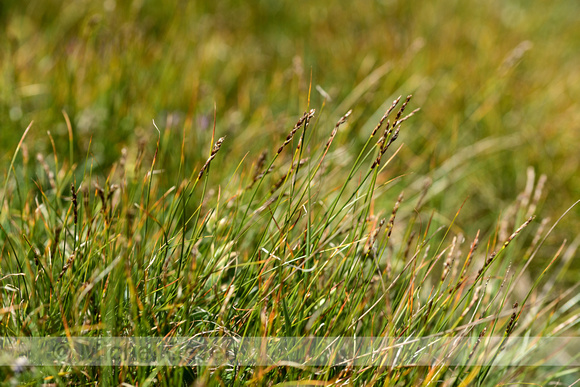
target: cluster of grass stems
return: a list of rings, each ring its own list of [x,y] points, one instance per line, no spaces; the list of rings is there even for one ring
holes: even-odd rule
[[[165,136],[160,133],[153,153],[141,148],[135,155],[125,152],[106,177],[94,175],[89,155],[79,169],[72,154],[30,157],[26,151],[26,133],[17,147],[3,187],[0,220],[0,327],[3,337],[102,337],[184,337],[198,335],[210,337],[452,337],[460,333],[480,337],[479,347],[472,348],[474,363],[489,336],[523,336],[546,337],[569,335],[578,322],[577,286],[559,294],[552,288],[569,265],[575,247],[561,247],[536,279],[528,284],[527,266],[537,256],[548,233],[548,221],[533,220],[544,181],[530,174],[530,184],[493,230],[464,236],[454,228],[455,217],[445,224],[424,210],[428,183],[419,192],[403,192],[398,175],[384,178],[398,150],[394,146],[409,117],[409,98],[395,100],[371,133],[356,159],[340,162],[345,153],[333,149],[333,139],[349,119],[349,111],[333,125],[320,119],[316,111],[307,109],[277,147],[239,161],[220,151],[222,145],[236,138],[219,138],[214,132],[205,163],[189,172],[182,145],[179,172],[169,190],[160,183],[163,161],[158,152]],[[579,368],[474,365],[454,366],[441,362],[428,366],[328,366],[214,367],[109,366],[105,367],[49,366],[20,369],[2,367],[2,382],[64,384],[183,385],[193,383],[219,385],[309,382],[319,385],[485,385],[533,381],[542,385],[571,377]],[[240,163],[231,177],[211,171],[217,157],[224,163]],[[327,131],[327,142],[318,142],[313,134]]]

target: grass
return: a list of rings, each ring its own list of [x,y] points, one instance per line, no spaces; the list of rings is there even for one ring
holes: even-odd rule
[[[551,178],[547,189],[552,200],[544,202],[548,216],[555,217],[576,200],[580,184],[575,167],[579,162],[576,150],[578,115],[575,101],[579,99],[578,49],[577,4],[561,0],[546,8],[535,2],[456,2],[447,0],[426,6],[420,2],[372,2],[362,6],[343,1],[331,9],[322,3],[261,3],[252,8],[229,0],[215,5],[202,3],[186,4],[173,0],[161,10],[153,3],[89,2],[84,6],[42,2],[7,2],[2,11],[0,67],[1,164],[6,165],[23,129],[34,119],[38,128],[30,137],[31,154],[51,152],[52,145],[45,135],[49,130],[59,151],[68,153],[68,131],[61,110],[69,115],[74,135],[73,152],[79,161],[90,151],[95,161],[95,169],[104,174],[120,156],[122,147],[137,148],[139,141],[150,136],[152,118],[186,133],[186,162],[204,162],[198,149],[212,140],[209,128],[215,104],[220,115],[219,132],[238,138],[236,144],[225,144],[229,152],[254,152],[278,139],[293,113],[304,111],[311,77],[313,82],[312,103],[320,106],[326,92],[332,99],[331,108],[322,113],[334,120],[356,105],[355,116],[365,120],[341,133],[336,141],[361,146],[389,103],[399,94],[413,93],[424,113],[393,166],[399,174],[431,175],[471,146],[477,151],[464,154],[464,161],[436,176],[440,192],[434,191],[427,203],[445,217],[469,195],[476,204],[464,209],[467,221],[458,225],[472,233],[494,226],[499,212],[509,204],[527,180],[524,172],[529,165]],[[565,219],[549,242],[556,248],[561,239],[573,239],[580,224],[576,215]],[[163,169],[174,174],[179,165],[179,158],[167,158]],[[577,265],[573,265],[568,282],[575,282]],[[454,196],[439,193],[452,186]],[[166,148],[181,147],[178,139]]]
[[[170,128],[160,128],[153,153],[124,154],[103,180],[95,174],[88,158],[81,169],[54,154],[33,164],[18,145],[14,155],[13,176],[7,175],[2,216],[2,329],[4,337],[195,337],[391,337],[455,337],[459,334],[480,337],[553,337],[571,335],[579,321],[574,289],[559,294],[549,290],[569,266],[573,248],[559,250],[533,285],[520,285],[530,278],[525,269],[537,254],[547,233],[531,216],[542,195],[532,193],[533,180],[495,231],[468,236],[453,233],[459,210],[449,223],[438,221],[422,207],[430,186],[417,192],[402,186],[400,176],[384,177],[400,149],[394,149],[407,125],[409,96],[403,103],[397,98],[368,136],[356,159],[344,161],[344,150],[333,146],[336,135],[350,125],[348,112],[331,127],[312,110],[302,114],[279,147],[268,148],[255,160],[234,160],[219,147],[236,138],[214,138],[205,163],[191,171],[182,159],[174,187],[162,190],[157,166],[163,164],[164,141],[168,141]],[[488,385],[531,381],[573,381],[569,368],[511,364],[490,368],[491,360],[476,365],[450,366],[449,360],[421,367],[408,367],[413,361],[411,357],[401,366],[338,366],[329,359],[327,365],[263,367],[232,366],[162,367],[110,366],[106,367],[52,366],[3,369],[4,382],[36,384],[42,381],[59,384],[116,383],[168,385],[201,384],[291,383],[308,380],[325,384],[398,384],[429,385],[439,381],[451,385],[481,384]],[[239,164],[233,175],[212,179],[219,159]],[[484,358],[485,346],[470,346],[470,359]],[[377,207],[377,199],[391,203],[391,209]]]
[[[552,366],[548,355],[531,365],[520,361],[491,368],[484,352],[496,350],[490,338],[510,335],[510,343],[530,337],[577,337],[578,213],[577,134],[579,93],[577,3],[557,0],[548,7],[537,1],[440,2],[396,1],[322,3],[258,2],[252,6],[237,2],[185,2],[110,2],[7,1],[0,8],[0,264],[2,337],[188,336],[201,333],[223,337],[365,338],[382,336],[397,339],[468,336],[471,341],[455,349],[468,355],[483,333],[467,367],[449,365],[407,367],[412,355],[400,351],[398,368],[375,363],[360,367],[321,365],[298,367],[19,367],[9,355],[0,372],[2,382],[26,383],[185,384],[271,384],[313,380],[337,384],[429,384],[574,383],[578,368]],[[420,105],[422,110],[402,124],[401,131],[383,131]],[[415,95],[397,119],[404,98],[384,117],[398,95]],[[512,356],[514,347],[506,346],[497,356]]]

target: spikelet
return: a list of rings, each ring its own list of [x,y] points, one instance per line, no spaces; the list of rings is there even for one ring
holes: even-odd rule
[[[213,160],[220,149],[224,140],[225,140],[225,136],[218,139],[218,140],[215,144],[210,155],[210,156],[206,162],[201,169],[198,175],[197,180],[200,180],[203,175],[205,171],[209,166],[212,160]]]
[[[295,134],[300,127],[304,124],[305,130],[308,125],[310,120],[314,115],[316,110],[312,109],[308,112],[305,112],[303,115],[297,122],[291,131],[288,135],[284,142],[279,148],[276,153],[276,156],[280,154],[284,148],[286,146],[291,142]]]

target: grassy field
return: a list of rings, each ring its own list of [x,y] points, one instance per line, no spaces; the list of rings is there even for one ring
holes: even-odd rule
[[[475,337],[562,337],[578,335],[578,207],[561,217],[579,198],[580,57],[579,4],[571,1],[405,2],[257,2],[251,6],[240,2],[105,2],[7,1],[0,8],[0,280],[0,324],[3,337],[266,337],[453,337],[459,333]],[[493,368],[481,350],[501,354],[499,347],[471,344],[456,349],[468,350],[470,363],[390,367],[380,362],[364,368],[340,365],[259,367],[93,367],[71,366],[2,367],[0,377],[6,383],[173,385],[285,384],[354,385],[491,385],[511,383],[574,383],[579,367],[514,364]],[[401,364],[412,364],[412,353],[405,354]]]

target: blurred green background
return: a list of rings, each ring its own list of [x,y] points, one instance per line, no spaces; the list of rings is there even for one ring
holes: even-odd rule
[[[478,228],[493,229],[500,213],[513,203],[526,184],[527,166],[548,177],[540,214],[555,219],[580,197],[579,149],[580,131],[580,2],[527,0],[481,1],[367,1],[363,2],[219,1],[24,1],[3,0],[0,9],[0,166],[4,176],[20,136],[32,119],[35,123],[25,145],[31,161],[38,151],[46,157],[52,153],[49,131],[63,163],[68,162],[68,136],[63,109],[72,121],[75,161],[81,165],[88,151],[102,174],[119,159],[123,146],[133,155],[140,141],[153,150],[157,136],[151,122],[153,118],[168,137],[161,162],[169,184],[175,184],[179,153],[184,132],[188,166],[192,170],[207,157],[215,106],[217,110],[217,134],[227,134],[224,176],[229,176],[247,152],[253,161],[262,148],[279,144],[297,117],[308,107],[308,89],[312,79],[311,107],[320,108],[327,93],[328,97],[321,115],[333,121],[353,107],[351,123],[338,137],[336,141],[356,153],[390,102],[400,94],[414,93],[413,107],[423,108],[399,136],[404,145],[386,179],[406,172],[405,183],[419,188],[427,175],[434,180],[428,206],[450,219],[467,197],[458,224],[472,236]],[[546,258],[563,238],[576,239],[580,225],[580,211],[576,208],[549,237]]]

